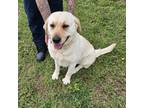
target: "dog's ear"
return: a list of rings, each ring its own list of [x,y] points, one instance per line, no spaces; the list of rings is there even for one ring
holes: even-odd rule
[[[80,33],[81,31],[81,26],[80,22],[78,18],[74,16],[74,20],[76,25],[77,25],[77,32]]]
[[[45,22],[44,27],[43,25],[43,30],[44,28],[46,35],[48,32],[48,18]]]

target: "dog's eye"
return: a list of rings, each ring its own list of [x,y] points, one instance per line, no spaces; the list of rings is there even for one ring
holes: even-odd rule
[[[53,28],[56,26],[54,24],[50,24],[50,27]]]
[[[64,29],[69,27],[69,25],[65,24],[63,26]]]

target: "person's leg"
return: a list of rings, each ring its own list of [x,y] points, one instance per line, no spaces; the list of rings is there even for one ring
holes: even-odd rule
[[[44,22],[40,13],[37,7],[35,0],[24,0],[24,6],[25,10],[28,20],[29,27],[32,33],[33,40],[36,46],[38,53],[41,52],[46,53],[47,49],[44,38],[45,34],[45,32],[43,28]],[[43,57],[42,59],[44,59]],[[41,56],[40,57],[41,59]]]
[[[51,12],[52,13],[58,11],[63,11],[63,0],[48,0],[50,6]]]

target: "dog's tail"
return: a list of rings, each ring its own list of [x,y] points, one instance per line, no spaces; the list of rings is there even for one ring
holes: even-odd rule
[[[96,49],[95,51],[96,57],[98,57],[102,55],[110,52],[115,48],[116,44],[117,43],[114,43],[109,46],[105,48],[101,49]]]

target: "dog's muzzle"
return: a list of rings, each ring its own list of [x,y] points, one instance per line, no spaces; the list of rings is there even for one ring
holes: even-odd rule
[[[66,40],[63,43],[60,43],[61,42],[61,38],[60,37],[58,38],[58,37],[56,37],[52,39],[54,43],[54,47],[55,49],[58,49],[58,50],[62,48],[64,44],[66,43],[70,36],[67,36]],[[59,39],[60,38],[60,39]]]

